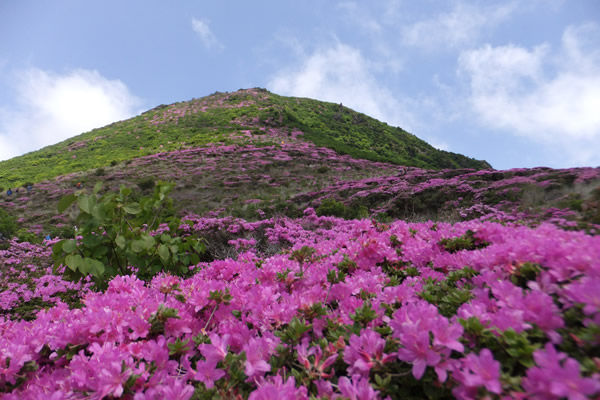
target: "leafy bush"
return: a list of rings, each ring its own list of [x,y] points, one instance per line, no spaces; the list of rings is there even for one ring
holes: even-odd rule
[[[0,239],[3,237],[9,239],[13,236],[17,229],[17,225],[16,218],[10,214],[2,208],[0,208]]]
[[[338,217],[343,218],[346,213],[346,207],[343,203],[339,202],[334,199],[329,198],[322,201],[322,202],[316,210],[317,216],[334,216]]]
[[[205,246],[202,240],[193,236],[180,237],[175,235],[180,222],[172,213],[172,200],[167,196],[174,186],[160,181],[151,196],[142,197],[139,201],[132,201],[132,189],[121,186],[119,193],[110,192],[99,196],[101,185],[96,185],[92,194],[77,192],[61,199],[58,205],[58,211],[62,214],[71,204],[76,203],[79,211],[76,221],[79,229],[77,233],[81,240],[65,239],[53,245],[53,256],[56,266],[61,264],[66,265],[65,277],[74,281],[91,274],[98,287],[104,287],[109,279],[117,275],[126,275],[136,271],[137,276],[144,279],[149,279],[161,271],[166,271],[179,275],[189,275],[189,265],[198,263],[205,252]],[[153,232],[162,225],[161,234]]]
[[[41,237],[32,232],[31,232],[24,228],[20,228],[16,233],[16,238],[21,242],[37,243],[41,243],[42,241]]]
[[[138,187],[144,191],[152,189],[155,185],[154,179],[150,177],[147,177],[141,180],[137,183]]]
[[[329,198],[322,201],[322,202],[316,210],[317,216],[334,216],[346,219],[356,219],[365,218],[369,215],[368,210],[364,205],[360,205],[349,207],[340,202],[339,202],[331,198]]]
[[[578,193],[570,193],[564,199],[559,202],[559,206],[563,208],[568,208],[572,210],[579,211],[579,212],[583,211],[583,200],[582,196]]]
[[[472,230],[468,230],[465,234],[459,237],[453,238],[445,238],[440,241],[440,245],[448,252],[453,253],[463,250],[473,250],[482,248],[486,247],[489,243],[479,239],[474,236],[474,232]]]

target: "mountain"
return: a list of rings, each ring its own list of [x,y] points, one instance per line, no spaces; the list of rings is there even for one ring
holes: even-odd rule
[[[158,181],[174,182],[173,198],[179,215],[232,216],[255,220],[278,215],[297,217],[308,207],[314,207],[321,213],[349,218],[373,217],[383,221],[395,219],[453,221],[474,219],[511,220],[535,224],[549,219],[566,228],[593,229],[600,223],[600,169],[584,168],[557,170],[542,168],[493,171],[486,162],[473,160],[457,154],[439,151],[412,135],[336,104],[307,99],[282,97],[260,89],[251,89],[228,93],[218,93],[204,98],[155,108],[137,117],[83,134],[58,144],[0,163],[0,174],[4,187],[34,183],[29,191],[22,186],[11,196],[0,193],[0,206],[19,219],[22,226],[40,233],[62,234],[62,227],[72,227],[70,215],[56,213],[58,199],[81,188],[89,189],[102,182],[103,191],[117,191],[121,185],[135,188],[138,197],[150,193]]]
[[[279,96],[262,89],[248,89],[230,93],[218,93],[202,98],[156,107],[136,117],[87,132],[51,146],[0,163],[0,188],[17,187],[26,183],[34,183],[66,174],[113,165],[147,155],[173,150],[194,148],[216,143],[233,144],[279,145],[283,143],[307,142],[358,158],[430,169],[455,168],[491,169],[487,162],[475,160],[458,154],[439,150],[400,128],[393,127],[341,105],[309,99]]]

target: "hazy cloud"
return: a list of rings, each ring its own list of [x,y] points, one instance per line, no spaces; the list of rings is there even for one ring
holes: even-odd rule
[[[78,69],[62,75],[33,68],[17,74],[14,85],[16,105],[11,108],[0,108],[0,159],[5,159],[29,152],[104,125],[134,116],[141,101],[130,93],[126,85],[119,80],[111,80],[104,77],[94,70]]]
[[[215,48],[217,49],[221,49],[224,47],[216,37],[210,28],[208,20],[202,19],[192,18],[192,28],[197,34],[206,48],[209,49]]]
[[[458,1],[450,12],[440,14],[414,23],[403,28],[401,35],[401,42],[406,45],[420,47],[427,50],[451,47],[456,47],[474,42],[478,37],[481,31],[486,28],[492,27],[509,17],[516,8],[514,1],[495,7],[482,7]]]
[[[354,26],[356,26],[369,33],[379,33],[383,30],[381,24],[368,12],[366,8],[359,6],[355,1],[345,1],[337,4],[337,8],[342,12],[342,16]]]
[[[513,45],[493,47],[489,45],[462,53],[459,59],[459,71],[468,78],[470,86],[470,102],[474,111],[487,126],[511,131],[544,143],[560,143],[574,154],[581,153],[581,158],[587,157],[580,150],[592,144],[600,149],[600,71],[600,56],[599,52],[600,32],[596,24],[589,24],[577,27],[569,27],[564,31],[560,49],[553,50],[549,45],[542,45],[529,49]]]

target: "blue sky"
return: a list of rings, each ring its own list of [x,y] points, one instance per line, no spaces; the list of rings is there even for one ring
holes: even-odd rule
[[[487,160],[497,169],[540,166],[561,167],[600,165],[600,2],[593,0],[470,1],[396,0],[364,1],[176,1],[16,1],[0,0],[0,159],[7,159],[157,106],[239,88],[264,87],[279,94],[309,97],[340,103],[416,134],[436,147]]]

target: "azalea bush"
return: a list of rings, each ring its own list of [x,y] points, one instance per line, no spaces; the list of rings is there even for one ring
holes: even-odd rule
[[[275,218],[253,222],[236,219],[185,217],[179,227],[181,233],[205,236],[216,228],[227,232],[238,251],[233,258],[192,264],[195,274],[185,278],[162,272],[147,283],[132,274],[114,277],[104,292],[87,292],[77,307],[54,298],[52,307],[38,313],[35,320],[0,320],[0,389],[5,399],[64,398],[207,399],[220,398],[285,399],[332,398],[369,399],[513,398],[568,399],[592,398],[600,393],[600,237],[560,229],[547,223],[535,228],[490,222],[422,223],[360,221],[318,216],[309,208],[300,219]],[[266,255],[255,236],[257,232],[282,249],[278,253]],[[16,253],[0,253],[4,265],[21,265]]]

